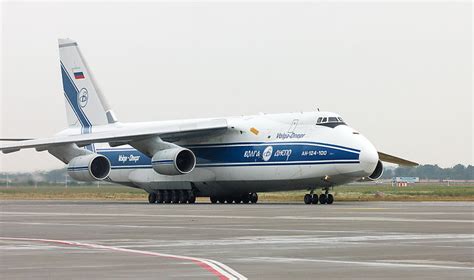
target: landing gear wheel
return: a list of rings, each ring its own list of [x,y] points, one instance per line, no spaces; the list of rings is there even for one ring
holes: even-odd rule
[[[234,203],[239,204],[243,201],[242,200],[241,198],[236,198],[234,201]]]
[[[311,204],[312,202],[312,196],[309,194],[305,194],[304,197],[304,203],[307,204]]]
[[[163,191],[158,191],[156,194],[156,203],[160,203],[159,204],[163,203]]]
[[[171,203],[171,191],[167,190],[164,190],[163,193],[163,199],[164,203],[168,204]]]
[[[154,204],[156,201],[156,193],[149,193],[148,197],[148,201],[150,204]]]
[[[242,202],[245,204],[248,204],[250,201],[249,197],[247,195],[242,198]]]
[[[219,198],[218,200],[220,204],[224,204],[225,203],[225,199],[223,198]]]
[[[227,204],[232,204],[233,202],[234,201],[230,198],[226,198],[225,201]]]
[[[178,191],[173,191],[175,190],[171,191],[171,199],[172,203],[179,203],[179,196]]]
[[[326,203],[328,204],[332,204],[334,202],[334,198],[332,194],[328,194],[327,196],[327,200]]]
[[[311,196],[311,203],[314,204],[318,204],[318,196],[319,195],[315,194]]]
[[[216,204],[218,200],[217,199],[217,198],[212,196],[211,195],[210,200],[212,204]]]
[[[319,196],[319,200],[320,204],[326,204],[327,202],[327,196],[324,194],[322,194]]]
[[[257,193],[251,193],[250,196],[250,202],[253,204],[257,203],[258,199],[258,197]]]
[[[188,203],[190,204],[194,204],[196,201],[196,195],[195,197],[194,193],[188,193]]]
[[[178,194],[179,199],[179,203],[184,204],[186,204],[188,200],[188,193],[185,191],[179,191],[179,196]]]

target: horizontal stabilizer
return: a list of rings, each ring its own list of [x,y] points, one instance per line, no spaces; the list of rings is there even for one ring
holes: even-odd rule
[[[380,152],[378,152],[379,159],[382,161],[396,164],[404,166],[416,166],[420,165],[418,163],[407,160],[394,156]]]

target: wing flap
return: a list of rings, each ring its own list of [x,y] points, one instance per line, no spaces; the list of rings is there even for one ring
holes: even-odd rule
[[[380,152],[378,152],[379,158],[382,161],[397,164],[404,166],[418,166],[419,164],[415,162],[410,161],[405,159],[400,158],[395,156]]]
[[[34,148],[39,151],[46,150],[51,147],[72,143],[74,143],[80,147],[95,143],[107,142],[124,143],[124,144],[134,140],[155,136],[165,135],[168,137],[180,137],[189,133],[198,134],[196,133],[204,134],[219,130],[227,129],[227,121],[224,119],[213,119],[215,120],[193,121],[177,124],[159,125],[142,128],[119,127],[113,130],[103,132],[99,132],[87,134],[69,135],[64,135],[48,138],[21,141],[17,142],[4,144],[0,146],[0,151],[7,153],[15,152],[21,149]]]

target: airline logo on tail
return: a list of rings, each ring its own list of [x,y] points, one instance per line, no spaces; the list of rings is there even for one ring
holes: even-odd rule
[[[83,79],[85,78],[84,74],[80,68],[73,68],[72,70],[74,74],[75,79]]]
[[[86,88],[82,88],[79,93],[78,97],[78,101],[81,107],[83,108],[87,105],[88,99],[88,92]]]

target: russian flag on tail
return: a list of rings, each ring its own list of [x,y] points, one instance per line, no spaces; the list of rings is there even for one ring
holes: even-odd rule
[[[73,69],[74,78],[77,79],[83,79],[85,78],[84,74],[80,68],[73,68],[72,71]]]

